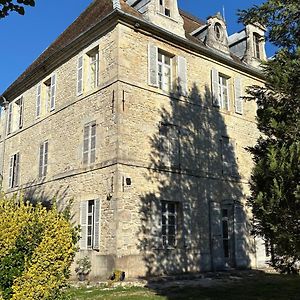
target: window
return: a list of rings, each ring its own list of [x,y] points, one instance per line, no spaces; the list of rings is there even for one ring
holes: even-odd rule
[[[175,56],[164,51],[160,49],[155,45],[149,44],[148,47],[148,81],[149,85],[159,88],[167,92],[172,92],[175,81],[177,85],[177,92],[181,95],[187,96],[187,66],[186,59],[181,56]]]
[[[78,57],[77,66],[77,95],[81,95],[84,91],[88,91],[93,89],[97,87],[98,86],[99,74],[99,48],[97,47],[90,51],[85,54]],[[85,75],[87,75],[87,79],[86,77]]]
[[[159,0],[159,9],[160,13],[161,13],[166,16],[171,17],[171,11],[170,0]]]
[[[92,123],[89,123],[84,126],[83,149],[83,164],[87,165],[88,164],[94,163],[96,159],[96,123],[94,122],[90,122]]]
[[[242,83],[241,78],[235,78],[234,84],[235,94],[235,112],[239,114],[243,114],[243,105],[242,88]]]
[[[18,186],[19,184],[19,166],[20,156],[18,152],[10,157],[9,174],[9,188],[13,188]]]
[[[158,54],[158,80],[159,88],[167,92],[170,92],[171,88],[171,80],[172,76],[171,71],[172,71],[171,66],[171,62],[172,58],[170,56],[159,51]]]
[[[100,200],[97,199],[95,200],[82,201],[80,205],[81,232],[80,249],[99,249],[100,227]]]
[[[176,245],[176,239],[178,228],[178,219],[177,215],[178,207],[178,202],[162,201],[161,204],[161,222],[162,238],[163,246],[166,247],[175,247]]]
[[[53,74],[52,75],[41,83],[40,82],[37,86],[36,97],[36,118],[39,118],[42,114],[46,114],[49,111],[51,111],[55,109],[56,87],[56,76],[57,75]]]
[[[237,176],[238,172],[237,169],[236,156],[235,151],[236,153],[235,146],[235,141],[231,139],[228,137],[223,136],[221,140],[222,156],[222,171],[223,175],[236,176]]]
[[[223,35],[223,32],[222,27],[220,23],[215,23],[214,28],[215,35],[217,40],[221,40]]]
[[[48,141],[44,141],[44,142],[40,144],[39,153],[39,178],[45,177],[47,173],[48,157]]]
[[[160,126],[159,130],[160,138],[159,146],[160,164],[161,167],[179,167],[180,165],[180,134],[179,129],[177,126],[170,124],[165,124],[161,123]]]
[[[8,110],[7,129],[7,134],[9,134],[17,130],[17,129],[21,129],[23,127],[24,109],[24,102],[23,97],[21,97],[16,100],[10,103],[9,102]]]
[[[260,40],[261,38],[259,34],[255,33],[253,35],[253,40],[254,46],[253,44],[254,50],[254,57],[258,59],[262,58],[261,57],[260,50]]]
[[[213,103],[214,105],[222,108],[228,110],[230,109],[229,102],[230,104],[229,95],[229,87],[228,89],[229,81],[229,77],[226,76],[218,72],[217,70],[213,69],[212,72],[212,89]]]

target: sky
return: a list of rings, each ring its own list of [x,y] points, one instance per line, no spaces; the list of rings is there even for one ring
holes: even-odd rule
[[[93,0],[36,0],[36,7],[27,7],[24,17],[13,12],[7,17],[0,20],[0,96],[6,89],[56,38],[60,35]],[[213,1],[193,0],[178,0],[178,4],[180,8],[204,20],[209,16],[217,13],[218,11],[223,12],[224,5],[226,23],[229,35],[242,29],[243,25],[236,22],[238,18],[236,14],[238,9],[244,9],[263,2],[262,0],[245,0],[241,1],[229,0],[217,0]],[[275,48],[269,45],[267,47],[267,56],[273,55]]]

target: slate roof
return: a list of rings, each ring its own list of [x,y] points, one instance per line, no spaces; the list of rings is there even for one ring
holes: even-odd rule
[[[112,0],[94,0],[62,34],[26,69],[6,90],[3,94],[4,95],[8,94],[24,80],[32,74],[48,60],[52,56],[58,52],[61,51],[68,45],[99,22],[114,10],[113,7]],[[184,11],[180,10],[180,13],[184,21],[184,28],[186,32],[186,37],[192,41],[204,45],[201,41],[189,34],[201,26],[205,24],[205,22],[195,17]],[[143,19],[143,15],[127,4],[125,0],[120,0],[121,8],[124,12],[139,18]],[[234,57],[236,61],[238,60]]]

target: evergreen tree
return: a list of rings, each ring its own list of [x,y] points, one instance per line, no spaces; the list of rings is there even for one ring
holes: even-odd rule
[[[267,28],[267,39],[278,47],[278,51],[272,59],[262,65],[266,80],[265,87],[251,86],[248,91],[252,99],[256,100],[258,105],[257,116],[258,128],[262,134],[255,146],[249,149],[254,158],[255,166],[253,170],[250,183],[251,187],[251,195],[248,202],[253,212],[253,234],[262,236],[270,247],[271,253],[271,265],[276,269],[284,273],[292,273],[299,272],[300,254],[300,112],[300,0],[269,0],[261,5],[239,12],[240,20],[246,23],[258,22]]]

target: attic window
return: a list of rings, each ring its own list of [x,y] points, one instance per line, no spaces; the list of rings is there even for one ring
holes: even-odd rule
[[[160,13],[161,13],[166,16],[171,17],[171,11],[170,0],[159,0],[159,9]]]
[[[222,27],[220,23],[216,23],[214,26],[214,30],[215,34],[217,40],[221,40],[222,38]]]
[[[260,59],[260,35],[256,33],[254,33],[253,36],[254,52],[254,57],[258,59]]]

